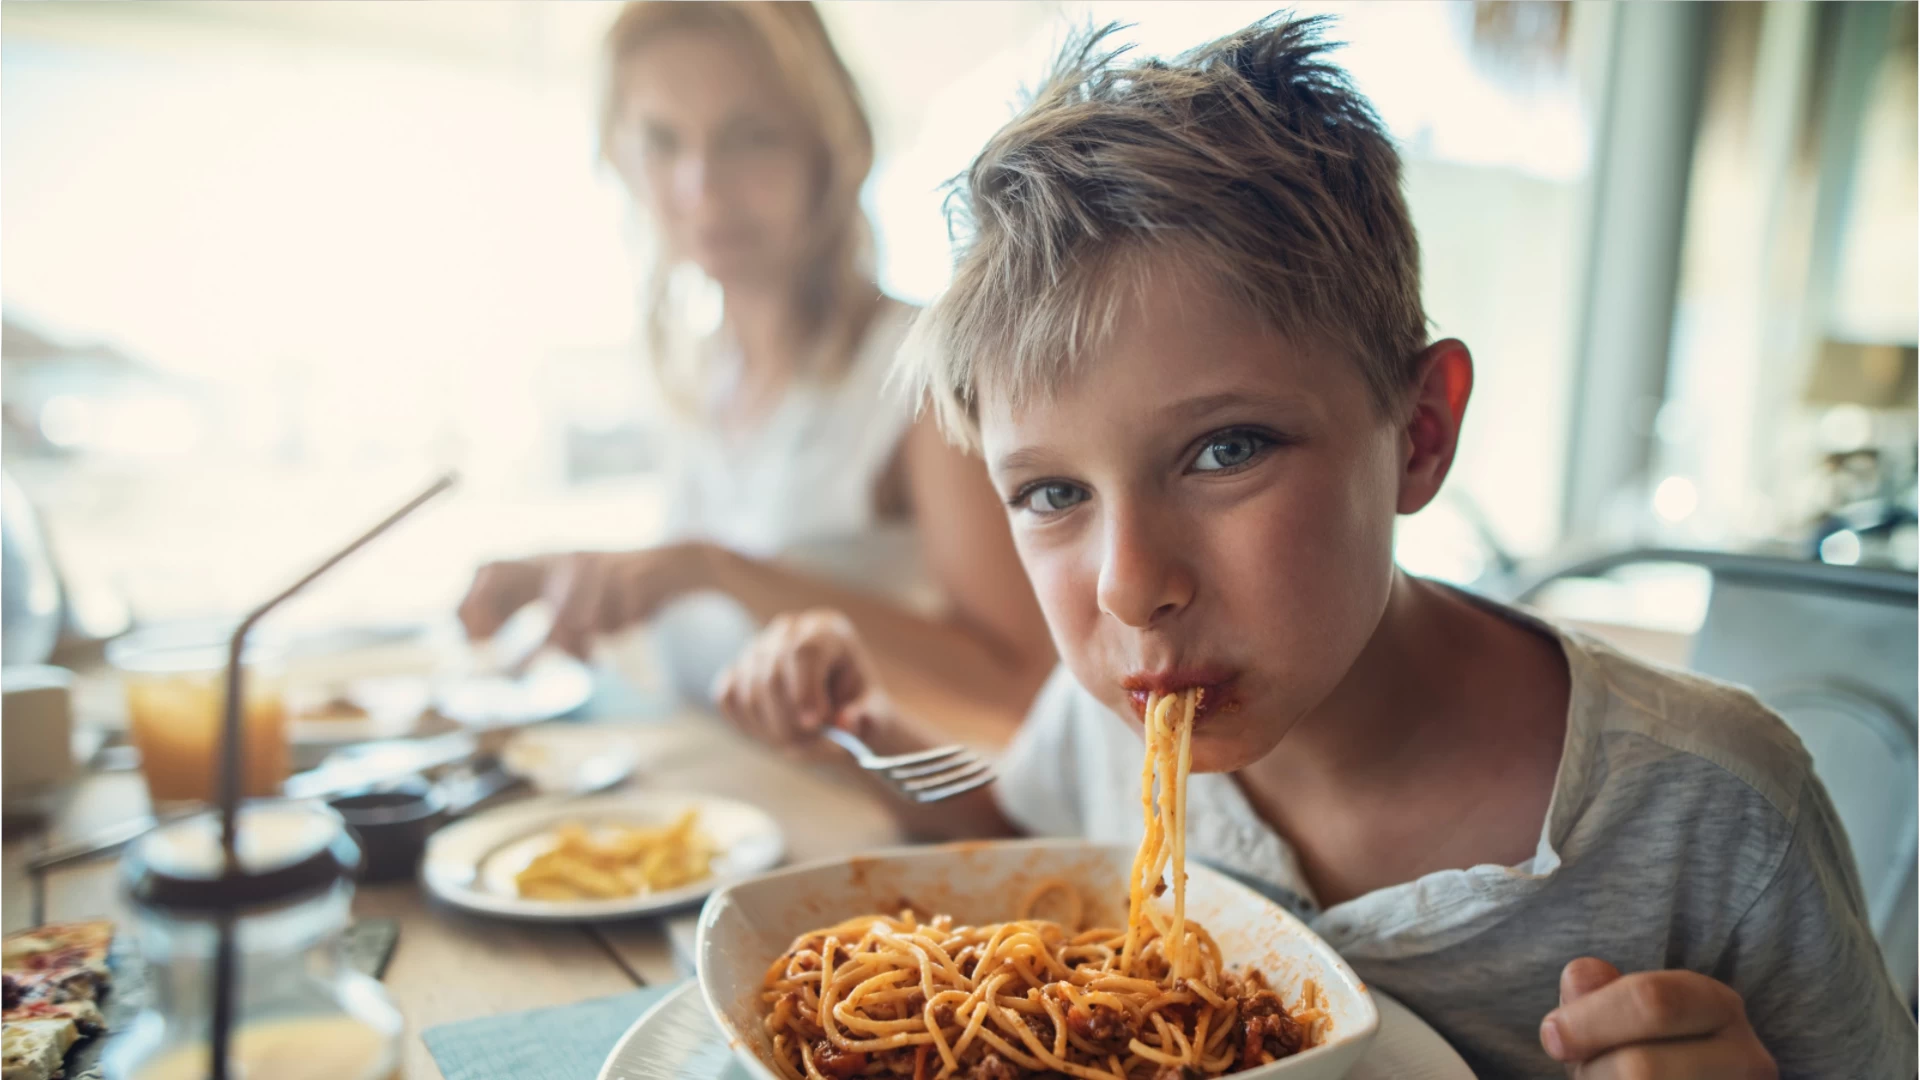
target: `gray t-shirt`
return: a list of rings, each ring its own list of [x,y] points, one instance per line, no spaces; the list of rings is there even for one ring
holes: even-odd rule
[[[1742,995],[1754,1026],[1787,1078],[1914,1078],[1917,1034],[1871,935],[1856,869],[1842,828],[1804,749],[1782,720],[1743,689],[1633,661],[1591,638],[1500,609],[1561,642],[1572,676],[1567,738],[1535,856],[1518,866],[1485,865],[1436,872],[1320,910],[1289,844],[1257,815],[1229,775],[1194,775],[1189,782],[1188,852],[1286,901],[1367,980],[1403,1002],[1449,1039],[1482,1078],[1566,1075],[1539,1045],[1539,1024],[1558,1003],[1559,972],[1573,958],[1596,955],[1623,970],[1688,969],[1725,981]],[[1049,681],[1003,760],[999,799],[1009,818],[1029,832],[1137,844],[1141,738],[1062,670]]]

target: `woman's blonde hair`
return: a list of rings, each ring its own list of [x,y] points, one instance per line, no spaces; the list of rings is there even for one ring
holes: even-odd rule
[[[611,163],[615,129],[621,121],[624,77],[642,50],[666,32],[702,29],[726,34],[761,55],[814,143],[816,191],[805,256],[796,278],[794,300],[808,338],[804,373],[820,378],[836,378],[850,361],[874,311],[873,245],[870,225],[859,203],[859,193],[873,162],[873,135],[857,87],[838,54],[815,7],[811,2],[639,0],[625,4],[606,34],[599,134],[602,159]],[[650,356],[672,395],[690,404],[693,390],[684,367],[691,345],[673,283],[676,260],[663,244],[657,243],[643,292],[643,331]]]

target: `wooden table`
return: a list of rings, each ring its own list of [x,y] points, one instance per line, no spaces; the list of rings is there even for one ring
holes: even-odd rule
[[[364,887],[355,896],[356,915],[398,919],[401,933],[383,982],[408,1023],[404,1076],[412,1080],[436,1080],[441,1074],[418,1036],[422,1030],[451,1021],[580,1001],[689,975],[686,948],[694,916],[586,926],[540,926],[480,919],[432,902],[411,882]],[[791,762],[737,736],[717,718],[689,713],[667,721],[601,725],[609,739],[632,740],[642,763],[630,787],[704,792],[749,801],[772,813],[786,831],[789,861],[801,861],[896,843],[902,839],[880,796],[857,775],[834,767]],[[137,774],[96,774],[83,779],[45,830],[5,840],[0,914],[8,931],[29,925],[33,898],[25,864],[43,844],[73,837],[144,811],[147,799]],[[54,872],[45,881],[45,917],[52,921],[105,916],[127,926],[128,910],[118,891],[116,863],[101,862]]]

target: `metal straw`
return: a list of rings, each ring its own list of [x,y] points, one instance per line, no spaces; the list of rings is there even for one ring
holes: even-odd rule
[[[239,867],[237,847],[238,809],[240,801],[243,752],[243,656],[246,636],[265,615],[404,518],[455,484],[457,475],[451,472],[439,476],[430,486],[277,595],[246,615],[229,641],[222,751],[219,774],[219,794],[222,818],[223,877],[234,876]],[[234,966],[234,920],[229,913],[220,923],[216,954],[211,1041],[212,1080],[228,1080],[228,1054],[233,1017]]]

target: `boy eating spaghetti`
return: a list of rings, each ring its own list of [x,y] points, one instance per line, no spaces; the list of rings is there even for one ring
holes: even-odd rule
[[[1138,841],[1141,714],[1150,698],[1197,688],[1186,849],[1288,902],[1362,974],[1437,1027],[1484,1076],[1677,1077],[1914,1077],[1916,1032],[1875,948],[1845,837],[1804,750],[1780,720],[1743,691],[1635,662],[1586,637],[1399,572],[1392,561],[1393,521],[1434,498],[1452,462],[1472,384],[1472,358],[1458,340],[1429,341],[1397,155],[1371,109],[1323,54],[1317,21],[1273,19],[1170,63],[1128,63],[1088,42],[1070,51],[1027,108],[989,142],[962,180],[959,197],[970,226],[950,290],[926,311],[901,361],[954,435],[983,453],[1065,665],[1039,697],[991,788],[938,805],[941,827],[957,835],[1061,834]],[[716,688],[724,712],[772,743],[797,744],[838,723],[886,754],[929,744],[890,703],[846,620],[822,611],[775,622]]]

